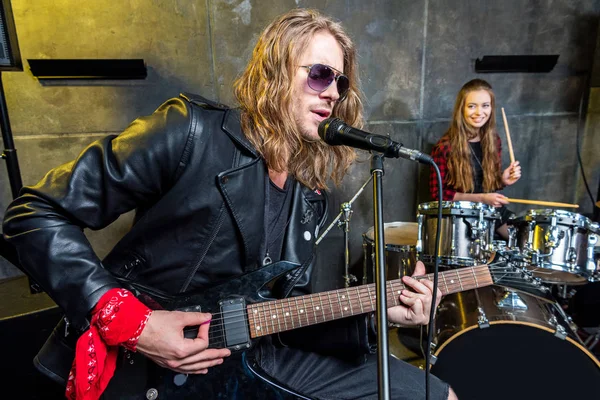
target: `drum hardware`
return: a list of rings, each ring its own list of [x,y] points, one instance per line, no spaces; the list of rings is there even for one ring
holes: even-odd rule
[[[477,321],[479,328],[489,328],[490,324],[489,325],[489,321],[484,311],[481,307],[476,308],[478,309],[479,315]]]
[[[588,240],[587,257],[587,267],[586,269],[590,275],[588,279],[592,282],[596,281],[600,278],[600,274],[598,272],[598,263],[600,263],[600,259],[596,260],[594,251],[595,247],[598,242],[598,235],[591,235]]]
[[[500,216],[494,207],[485,204],[465,201],[454,202],[446,201],[442,205],[442,217],[440,235],[440,259],[443,264],[450,267],[456,267],[473,266],[487,261],[491,250],[496,220],[500,220]],[[435,246],[438,202],[421,203],[418,207],[417,219],[419,226],[419,235],[417,243],[418,258],[426,264],[434,264],[438,250]]]
[[[567,332],[565,328],[557,322],[555,318],[554,319],[553,321],[550,321],[557,325],[556,326],[555,336],[560,339],[563,340],[565,340],[567,336]]]
[[[350,218],[353,212],[351,208],[352,203],[357,199],[367,185],[372,179],[374,175],[370,175],[369,179],[365,182],[357,192],[351,199],[350,201],[342,203],[340,206],[340,212],[316,241],[314,245],[318,245],[333,227],[336,224],[343,229],[344,235],[344,246],[345,264],[344,269],[345,273],[343,278],[345,287],[350,287],[351,283],[357,282],[357,277],[349,272],[350,257],[349,244],[349,228]],[[341,219],[343,215],[344,219]]]
[[[600,229],[598,225],[582,215],[561,210],[541,209],[543,210],[529,210],[523,215],[509,219],[509,245],[519,247],[524,260],[528,262],[533,272],[547,284],[583,285],[598,278],[598,266],[590,260],[594,245],[598,240]]]
[[[515,291],[511,290],[507,290],[504,294],[500,299],[496,301],[497,308],[503,308],[510,309],[518,311],[524,311],[528,309],[527,305],[524,302]]]
[[[346,202],[342,203],[340,207],[345,218],[339,220],[338,225],[343,230],[344,234],[344,240],[345,248],[344,246],[345,262],[345,268],[344,283],[345,287],[350,287],[352,283],[358,282],[355,275],[349,273],[350,256],[349,249],[349,226],[350,218],[353,212],[351,209],[350,203]]]
[[[596,329],[596,333],[593,335],[591,335],[585,340],[584,344],[588,350],[592,351],[596,345],[600,342],[600,327],[599,327],[597,328]]]
[[[418,228],[417,237],[416,250],[417,254],[421,254],[423,251],[423,234],[422,229],[419,228],[423,225],[424,215],[420,214],[417,214],[417,221],[419,229]]]

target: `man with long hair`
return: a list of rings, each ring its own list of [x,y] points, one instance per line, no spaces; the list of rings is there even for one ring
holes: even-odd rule
[[[377,398],[377,362],[374,350],[372,315],[364,314],[293,329],[305,325],[301,316],[311,311],[317,322],[320,305],[305,310],[293,302],[294,296],[310,293],[315,240],[326,219],[326,198],[324,194],[329,178],[338,184],[356,156],[351,148],[328,146],[319,140],[317,129],[322,120],[334,115],[357,127],[363,124],[355,46],[338,23],[312,10],[297,9],[280,16],[262,32],[247,68],[234,85],[239,108],[231,109],[195,95],[184,94],[161,105],[152,115],[136,119],[121,135],[112,135],[89,145],[76,160],[51,170],[38,184],[24,188],[7,210],[4,223],[4,236],[17,247],[22,266],[64,311],[65,317],[34,361],[38,368],[66,386],[67,397],[75,399],[118,398],[199,398],[236,395],[232,388],[213,388],[222,382],[215,377],[224,362],[236,362],[222,339],[239,339],[234,328],[247,327],[242,318],[254,321],[258,308],[246,314],[238,298],[226,301],[219,312],[171,311],[159,307],[173,295],[204,295],[217,283],[243,291],[243,284],[230,284],[246,273],[264,271],[282,259],[300,266],[286,273],[271,286],[272,296],[291,299],[272,310],[267,319],[251,324],[255,332],[284,327],[281,334],[264,336],[255,348],[245,354],[256,371],[298,393],[315,398]],[[405,277],[403,282],[410,288],[399,295],[400,304],[387,311],[391,322],[413,325],[428,323],[433,283]],[[102,229],[124,212],[137,210],[133,229],[100,261],[84,236],[82,228]],[[416,399],[424,397],[424,371],[391,358],[392,398]],[[448,385],[432,376],[431,399],[455,398]],[[291,312],[298,319],[286,325]],[[425,274],[420,263],[415,273]]]

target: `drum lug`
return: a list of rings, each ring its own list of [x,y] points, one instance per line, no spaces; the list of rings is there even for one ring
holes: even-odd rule
[[[553,315],[548,321],[551,325],[556,327],[556,332],[555,330],[554,336],[555,336],[563,340],[567,338],[567,332],[565,328],[560,324],[558,322],[557,317]]]
[[[552,215],[551,220],[551,226],[549,230],[545,236],[546,247],[553,249],[559,246],[561,241],[564,237],[564,231],[559,231],[557,226],[556,217]]]
[[[566,339],[567,335],[567,332],[565,328],[561,325],[557,325],[556,328],[555,336],[563,340]]]
[[[507,247],[510,249],[516,248],[517,244],[517,229],[514,225],[510,225],[507,227],[508,231],[508,235],[509,235]]]
[[[586,253],[587,257],[586,267],[586,271],[588,275],[588,280],[593,282],[595,277],[594,276],[597,268],[594,254],[594,250],[595,246],[598,241],[598,235],[593,234],[588,237],[588,245]]]
[[[434,366],[437,361],[438,357],[436,355],[432,354],[430,356],[430,364]]]
[[[478,307],[479,316],[478,317],[478,324],[479,328],[484,329],[482,328],[487,328],[490,326],[489,321],[484,311],[481,307]]]

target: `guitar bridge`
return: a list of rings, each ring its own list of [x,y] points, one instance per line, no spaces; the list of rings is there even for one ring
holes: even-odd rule
[[[221,328],[225,342],[225,347],[235,351],[246,349],[251,347],[251,343],[248,329],[246,311],[246,303],[244,298],[238,297],[219,301],[219,305],[221,310],[222,320]]]

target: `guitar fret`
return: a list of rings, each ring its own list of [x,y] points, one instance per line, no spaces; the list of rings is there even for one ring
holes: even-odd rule
[[[370,302],[371,307],[371,311],[375,311],[374,299],[370,289],[371,287],[371,285],[367,285],[367,289]]]
[[[296,315],[294,318],[295,319],[297,318],[296,322],[297,322],[299,327],[301,327],[303,326],[300,318],[300,314],[301,310],[298,305],[298,301],[297,297],[292,298],[294,299]]]
[[[284,322],[285,331],[286,330],[288,330],[287,319],[287,315],[289,315],[289,312],[286,316],[286,310],[285,306],[286,302],[283,302],[282,301],[282,306],[281,310],[282,318]],[[287,302],[288,304],[289,302],[289,301]]]
[[[331,292],[327,292],[327,295],[330,306],[331,316],[331,318],[334,314],[333,303],[331,302],[330,293]]]
[[[277,316],[277,312],[278,310],[277,305],[275,305],[275,311],[276,311],[274,315],[277,322],[277,326],[278,328],[277,332],[281,332],[282,331],[280,322],[280,318],[278,314]],[[283,313],[282,312],[281,317],[283,317]]]
[[[397,297],[394,292],[394,288],[391,282],[388,281],[386,284],[386,293],[387,299],[386,299],[388,303],[393,303],[394,305],[398,305],[397,302],[398,295]],[[391,300],[390,298],[391,296]]]
[[[464,290],[461,279],[460,280],[460,275],[457,269],[456,274],[457,278],[459,282],[461,289],[462,290]]]
[[[302,298],[303,310],[303,314],[305,315],[307,322],[307,326],[310,325],[311,325],[309,318],[309,315],[305,300],[305,299],[304,295]]]
[[[292,329],[295,329],[296,327],[294,323],[293,308],[292,304],[290,299],[287,299],[288,310],[286,316],[289,317],[292,327]]]
[[[256,332],[255,327],[256,327],[255,318],[255,309],[254,305],[250,305],[247,307],[248,311],[248,317],[249,325],[251,329],[251,336],[255,337],[256,336]]]
[[[345,291],[346,294],[342,296],[344,297],[342,298],[346,297],[348,301],[348,305],[350,306],[345,308],[346,311],[348,311],[348,308],[349,308],[350,312],[350,315],[354,315],[351,300],[348,290]]]
[[[311,304],[312,309],[315,322],[316,323],[318,322],[316,314],[316,312],[313,297],[314,296],[310,296]]]
[[[269,304],[269,319],[271,323],[271,333],[272,333],[276,332],[275,327],[276,312],[275,314],[272,309],[271,304]]]
[[[340,291],[336,291],[337,298],[338,302],[338,304],[340,308],[341,317],[344,317],[343,310],[340,299],[339,292]]]
[[[405,287],[400,281],[399,283],[399,287],[397,291],[397,294],[394,298],[395,305],[400,305],[400,302],[399,297],[402,291]]]
[[[446,294],[449,293],[449,289],[446,281],[445,274],[443,273],[439,274],[442,276],[444,284],[446,290],[445,291]]]
[[[473,269],[475,268],[471,269],[471,273],[472,272],[475,283],[476,288],[477,287],[479,286],[478,283],[477,278],[475,273],[475,269]]]
[[[321,293],[318,294],[319,300],[319,301],[321,309],[323,316],[323,321],[326,321],[325,312],[323,304],[321,297]]]
[[[362,302],[360,291],[358,287],[356,287],[357,297],[361,310],[361,313],[364,313]]]
[[[259,322],[257,329],[262,335],[263,329],[261,315],[262,317],[262,310],[264,306],[258,306],[257,309],[257,315]]]

